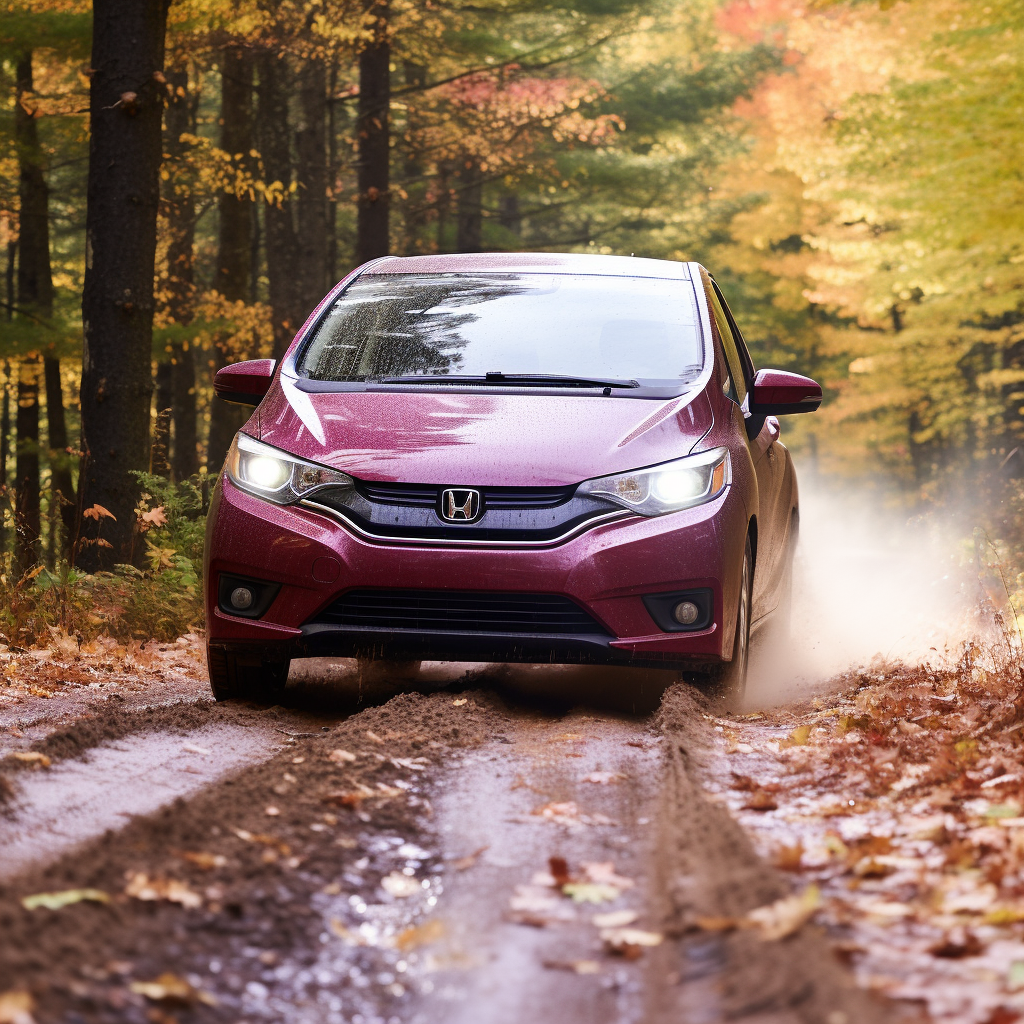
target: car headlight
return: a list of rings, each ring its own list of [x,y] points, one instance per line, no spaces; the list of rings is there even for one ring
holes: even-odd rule
[[[278,504],[291,504],[326,486],[354,487],[353,479],[345,473],[299,459],[271,446],[262,443],[243,433],[237,433],[226,458],[225,469],[232,483],[253,495]]]
[[[657,516],[692,507],[714,499],[731,483],[731,464],[728,450],[724,447],[711,450],[647,468],[586,481],[579,486],[577,493],[609,498],[624,507],[645,516]]]

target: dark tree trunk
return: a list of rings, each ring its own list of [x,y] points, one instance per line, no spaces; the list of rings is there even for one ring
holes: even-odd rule
[[[7,243],[7,261],[5,271],[5,295],[6,319],[11,321],[14,312],[15,300],[16,261],[17,247],[17,241],[12,240]]]
[[[223,191],[218,198],[219,226],[219,241],[214,288],[229,300],[235,302],[248,300],[252,234],[252,202]],[[251,56],[241,48],[230,47],[225,49],[222,60],[222,80],[220,148],[247,167],[251,165],[250,153],[254,146],[252,115],[253,65]]]
[[[17,308],[48,319],[52,316],[53,290],[49,253],[48,188],[44,175],[35,112],[30,106],[33,87],[32,52],[19,55],[16,72],[15,135],[19,165],[19,244],[17,268]],[[23,573],[35,565],[41,553],[41,538],[39,434],[39,398],[40,356],[34,353],[23,359],[19,374],[16,423],[15,527],[16,531],[15,560],[18,570]]]
[[[172,366],[169,358],[157,363],[155,374],[155,404],[156,410],[151,447],[150,472],[156,475],[169,477],[171,472],[170,460],[171,438],[171,421],[173,402],[173,390]]]
[[[296,269],[299,249],[294,220],[294,202],[288,190],[292,177],[288,99],[294,82],[285,58],[273,52],[261,54],[259,61],[258,122],[262,154],[266,176],[271,183],[279,182],[285,189],[279,200],[265,205],[265,244],[274,332],[274,357],[280,358],[303,320]]]
[[[367,15],[372,24],[373,39],[359,55],[359,90],[357,132],[358,151],[357,166],[358,207],[356,251],[356,262],[360,264],[389,253],[390,88],[390,47],[388,35],[389,6],[386,0],[377,0],[370,7]]]
[[[10,385],[11,371],[9,361],[4,362],[4,376],[2,400],[0,400],[0,494],[6,506],[7,501],[8,467],[10,451]],[[4,508],[0,507],[0,553],[7,551],[7,541]]]
[[[70,555],[70,544],[76,531],[76,498],[71,469],[71,455],[68,450],[68,443],[61,375],[60,360],[52,355],[44,355],[44,376],[46,399],[47,430],[51,476],[51,489],[53,505],[50,512],[52,518],[56,515],[59,506],[59,516],[63,525],[61,546],[65,555]]]
[[[478,161],[466,155],[460,168],[457,202],[456,252],[474,253],[482,251],[482,176]]]
[[[19,369],[16,421],[15,522],[15,563],[18,574],[29,570],[38,562],[41,551],[40,539],[41,535],[39,453],[39,381],[41,361],[37,354],[22,359]]]
[[[165,153],[170,162],[170,173],[164,185],[163,209],[168,229],[167,276],[166,286],[167,310],[174,323],[188,326],[194,318],[194,243],[196,218],[195,203],[183,167],[190,145],[182,140],[182,135],[195,133],[197,98],[189,91],[188,72],[180,66],[167,72],[170,94],[166,114]],[[198,472],[197,429],[194,350],[186,339],[172,343],[171,359],[173,444],[171,462],[171,476],[177,480],[186,479]]]
[[[442,161],[438,164],[436,213],[437,217],[436,232],[436,253],[443,253],[448,252],[448,228],[451,203],[451,192],[450,185],[451,167],[448,161]]]
[[[403,164],[404,190],[407,196],[404,205],[404,256],[426,252],[426,238],[428,209],[426,204],[425,171],[421,154],[415,143],[415,136],[420,127],[414,108],[410,106],[407,110],[405,128],[405,155]],[[403,62],[404,84],[407,89],[421,89],[426,85],[427,67],[410,60]]]
[[[522,225],[522,217],[520,211],[519,197],[513,194],[501,196],[499,207],[499,222],[502,227],[516,235],[521,235]]]
[[[329,288],[337,281],[338,253],[337,224],[338,202],[337,198],[339,169],[337,147],[338,129],[337,118],[338,102],[336,98],[337,88],[338,68],[336,58],[331,64],[328,78],[327,123],[327,279]]]
[[[147,469],[152,370],[151,365],[154,276],[164,89],[161,83],[168,0],[94,0],[90,98],[90,152],[87,195],[86,266],[83,295],[84,349],[81,394],[83,445],[86,451],[82,482],[84,508],[100,505],[117,519],[102,519],[80,541],[78,559],[89,570],[133,557],[134,510],[139,488],[131,471]],[[109,546],[84,543],[98,536]]]
[[[297,267],[300,288],[299,295],[303,320],[323,298],[327,285],[327,233],[326,66],[322,60],[310,59],[304,63],[299,73],[299,94],[302,123],[296,135],[298,194],[296,203],[297,215],[299,263]]]
[[[258,275],[259,243],[257,209],[252,201],[224,192],[218,198],[219,218],[219,239],[215,283],[215,289],[232,302],[256,301],[255,289]],[[255,146],[253,115],[253,93],[254,65],[251,53],[239,47],[225,48],[222,61],[221,127],[220,148],[235,158],[241,156],[243,165],[251,169],[253,161],[249,155]],[[210,411],[210,426],[207,447],[207,467],[210,474],[219,471],[234,434],[244,421],[244,411],[214,398]],[[231,361],[231,355],[218,341],[213,348],[214,371]]]

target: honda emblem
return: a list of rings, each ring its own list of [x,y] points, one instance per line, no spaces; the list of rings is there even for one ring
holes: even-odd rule
[[[482,510],[482,504],[480,492],[472,489],[444,489],[441,494],[441,518],[449,522],[471,522],[477,519]]]

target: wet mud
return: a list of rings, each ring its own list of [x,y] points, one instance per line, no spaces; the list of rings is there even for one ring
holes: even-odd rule
[[[197,695],[181,707],[154,709],[138,694],[129,712],[108,699],[38,737],[6,737],[7,749],[49,751],[51,768],[21,760],[8,777],[16,794],[0,820],[0,991],[28,991],[35,1022],[291,1021],[336,1024],[547,1021],[698,1022],[741,1020],[753,1024],[885,1022],[889,1011],[858,989],[813,923],[773,942],[746,931],[708,932],[707,919],[736,917],[790,893],[792,882],[761,861],[729,812],[704,798],[704,706],[693,690],[655,674],[596,673],[550,668],[428,667],[412,691],[409,681],[338,676],[337,665],[294,674],[282,706],[216,705]],[[88,889],[94,896],[56,909],[31,908],[37,895]]]

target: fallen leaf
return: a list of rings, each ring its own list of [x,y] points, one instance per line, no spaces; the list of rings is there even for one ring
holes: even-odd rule
[[[543,966],[547,969],[564,970],[580,975],[592,975],[600,972],[600,965],[597,961],[591,960],[582,960],[566,961],[548,960],[543,962]]]
[[[232,828],[231,830],[236,836],[244,841],[268,846],[274,848],[283,856],[288,856],[292,853],[289,845],[273,836],[265,834],[253,833],[243,829]]]
[[[946,934],[941,941],[930,947],[929,951],[934,956],[947,959],[958,959],[976,956],[980,955],[985,949],[984,945],[974,932],[965,928],[956,928]]]
[[[779,744],[780,748],[806,745],[813,729],[813,724],[805,724],[797,727],[783,740]]]
[[[88,509],[84,510],[82,514],[84,518],[90,518],[98,521],[104,518],[110,518],[116,521],[116,516],[104,507],[98,504],[95,504]]]
[[[418,947],[439,941],[445,935],[445,927],[440,920],[432,919],[420,925],[407,928],[396,936],[394,942],[396,948],[403,952],[407,952]]]
[[[488,844],[461,858],[456,859],[453,863],[453,865],[457,871],[464,871],[475,866],[477,859],[486,851],[491,847]]]
[[[187,909],[194,909],[202,906],[202,897],[182,882],[172,879],[151,879],[146,873],[138,872],[131,875],[125,889],[126,895],[144,901],[165,901],[179,904]]]
[[[568,864],[565,858],[556,856],[549,858],[549,871],[552,880],[550,884],[557,887],[561,887],[569,883],[573,880],[568,868]]]
[[[164,1002],[184,1006],[200,1003],[210,1006],[217,1006],[217,1001],[212,995],[194,987],[186,980],[171,973],[164,973],[154,980],[148,982],[142,981],[132,982],[130,986],[131,991],[155,1002]]]
[[[273,805],[265,807],[264,815],[274,817],[281,815],[279,808]]]
[[[746,810],[767,811],[776,810],[778,806],[777,802],[773,796],[765,790],[760,789],[753,792],[743,806]]]
[[[340,763],[353,762],[357,760],[357,755],[344,749],[339,748],[331,751],[328,756],[328,760],[335,763]]]
[[[25,909],[30,910],[41,908],[52,910],[57,910],[69,905],[84,901],[108,903],[111,899],[106,892],[93,888],[81,888],[54,892],[34,894],[22,898],[21,903]]]
[[[592,923],[599,928],[620,928],[625,927],[634,923],[638,916],[637,912],[630,910],[621,910],[595,914],[592,918]]]
[[[818,887],[812,884],[803,893],[783,898],[772,903],[749,912],[746,919],[749,924],[759,930],[761,938],[767,941],[779,940],[796,932],[809,920],[820,907],[822,903]]]
[[[385,741],[379,736],[372,731],[367,730],[365,734],[368,739],[375,743],[383,745]]]
[[[618,781],[626,778],[626,776],[620,773],[608,771],[595,771],[581,777],[580,782],[602,785],[612,784]]]
[[[694,924],[703,931],[718,932],[731,931],[741,926],[742,919],[731,917],[700,916],[694,919]]]
[[[159,506],[142,514],[140,518],[142,523],[143,522],[150,526],[158,528],[166,525],[168,521],[164,511],[164,506]]]
[[[797,871],[801,869],[804,850],[803,844],[799,839],[796,844],[792,846],[784,845],[777,849],[775,855],[775,866],[781,870],[792,871]]]
[[[621,895],[621,890],[614,885],[588,882],[573,882],[562,886],[562,892],[577,903],[600,903],[613,901]]]
[[[459,698],[461,699],[456,699],[452,701],[453,706],[459,707],[467,704],[468,700],[464,698]]]
[[[396,898],[406,898],[422,892],[422,884],[414,877],[405,875],[398,871],[394,871],[380,880],[381,887],[390,895]]]
[[[579,813],[577,805],[571,801],[564,802],[551,802],[535,809],[530,813],[550,820],[561,822],[578,821]]]
[[[652,932],[626,927],[621,928],[607,928],[600,931],[600,937],[609,952],[622,956],[628,959],[635,959],[639,957],[645,947],[655,947],[661,944],[663,937],[661,933]]]
[[[213,854],[206,852],[195,852],[187,851],[180,854],[181,858],[204,870],[211,870],[215,868],[222,867],[227,864],[227,858],[219,854]]]
[[[16,752],[12,755],[15,760],[25,763],[38,764],[40,767],[47,768],[51,766],[51,759],[47,756],[39,752],[31,751],[27,752]],[[46,696],[52,696],[48,692]]]
[[[0,1024],[34,1024],[32,1013],[34,1006],[34,1001],[30,993],[24,990],[10,990],[0,994]]]

